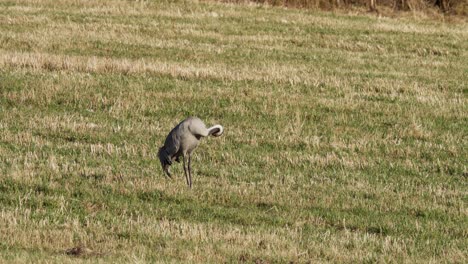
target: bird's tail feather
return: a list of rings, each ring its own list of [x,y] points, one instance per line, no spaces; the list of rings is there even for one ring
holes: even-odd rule
[[[160,160],[162,166],[164,167],[164,165],[172,165],[172,162],[169,156],[166,151],[165,147],[164,146],[160,148],[158,152],[158,156]]]
[[[208,135],[211,135],[217,137],[222,135],[224,131],[224,128],[220,125],[215,125],[209,128],[208,129]]]

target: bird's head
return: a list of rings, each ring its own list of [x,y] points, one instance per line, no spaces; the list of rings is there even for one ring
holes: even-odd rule
[[[224,130],[223,126],[219,125],[215,125],[209,129],[209,132],[212,136],[217,137],[221,136],[224,132]]]

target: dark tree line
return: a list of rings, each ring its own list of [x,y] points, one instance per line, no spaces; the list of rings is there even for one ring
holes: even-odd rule
[[[423,11],[429,8],[438,9],[442,12],[446,13],[462,15],[468,15],[468,0],[220,0],[227,2],[245,2],[250,1],[260,3],[268,3],[272,5],[279,5],[295,7],[310,8],[320,8],[324,9],[339,8],[345,8],[351,6],[366,6],[371,11],[377,11],[379,7],[389,7],[395,10]]]

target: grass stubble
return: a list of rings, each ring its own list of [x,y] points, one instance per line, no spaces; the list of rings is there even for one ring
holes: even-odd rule
[[[60,1],[3,1],[0,7],[0,260],[13,262],[35,261],[69,262],[82,261],[144,262],[151,261],[176,262],[287,262],[466,262],[467,234],[467,127],[468,25],[404,19],[399,20],[256,6],[190,2]],[[222,123],[227,131],[223,137],[204,140],[194,156],[194,189],[189,191],[184,184],[181,166],[175,168],[176,179],[171,181],[164,178],[156,158],[157,149],[172,126],[188,115],[197,115],[209,124]]]

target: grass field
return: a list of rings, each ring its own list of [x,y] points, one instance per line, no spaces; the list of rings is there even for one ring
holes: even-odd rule
[[[399,20],[369,16],[351,16],[302,10],[184,1],[166,3],[162,1],[8,0],[0,3],[0,262],[220,262],[281,263],[290,262],[404,262],[408,263],[467,262],[468,234],[467,186],[468,142],[468,24],[451,24],[407,18]],[[227,129],[221,138],[205,138],[193,156],[194,188],[190,191],[185,184],[181,163],[174,166],[175,180],[166,180],[156,155],[171,127],[189,115],[200,116],[208,125],[220,123]]]

